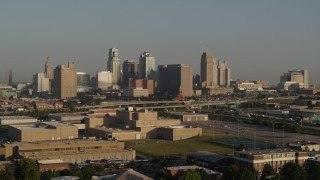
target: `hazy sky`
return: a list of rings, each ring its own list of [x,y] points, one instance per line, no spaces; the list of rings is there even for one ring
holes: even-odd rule
[[[202,52],[207,51],[213,52],[216,58],[227,59],[232,71],[232,79],[238,79],[256,80],[260,79],[269,80],[274,84],[279,82],[279,75],[291,69],[305,69],[309,70],[310,83],[320,84],[320,0],[310,1],[280,0],[256,1],[237,0],[231,1],[221,0],[217,1],[209,0],[163,0],[159,1],[151,0],[96,0],[92,1],[84,0],[64,0],[44,1],[23,0],[19,1],[0,1],[0,81],[4,81],[6,70],[13,69],[13,81],[27,81],[31,82],[33,73],[44,72],[45,59],[48,55],[52,58],[54,67],[60,64],[65,64],[69,61],[74,61],[78,70],[87,72],[92,75],[99,70],[106,70],[107,63],[108,49],[114,47],[119,48],[122,61],[128,59],[137,59],[142,51],[147,50],[156,57],[156,65],[183,63],[193,67],[195,74],[200,72],[200,59]]]

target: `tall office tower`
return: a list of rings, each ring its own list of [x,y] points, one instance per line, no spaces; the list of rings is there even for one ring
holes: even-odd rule
[[[96,87],[97,87],[103,90],[107,90],[112,88],[113,84],[113,73],[109,71],[99,71],[98,73],[97,71],[96,78],[97,83]]]
[[[6,73],[6,84],[10,86],[12,86],[12,70],[8,70]]]
[[[201,57],[201,77],[202,87],[215,87],[218,85],[218,81],[217,74],[218,76],[217,66],[217,62],[215,58],[213,57],[212,53],[206,52],[204,52]]]
[[[193,73],[192,68],[186,65],[182,64],[173,64],[171,65],[159,65],[158,67],[159,79],[159,87],[160,93],[175,97],[180,93],[180,91],[183,96],[191,96],[193,95],[192,84],[192,79]]]
[[[109,51],[109,56],[107,64],[108,64],[107,70],[111,72],[112,72],[112,84],[120,86],[121,80],[120,60],[119,57],[119,49],[115,48],[110,48]]]
[[[90,75],[84,72],[77,72],[77,86],[81,86],[88,87],[90,86]]]
[[[141,79],[145,79],[156,80],[156,74],[155,57],[150,54],[150,53],[145,51],[145,52],[142,53],[139,58],[139,78]]]
[[[47,57],[45,65],[45,72],[44,70],[45,77],[49,79],[49,93],[51,93],[52,89],[54,76],[53,71],[51,59],[50,57]]]
[[[230,86],[231,74],[231,70],[227,63],[227,61],[222,62],[222,61],[219,60],[218,63],[218,85],[221,87],[225,87]]]
[[[131,78],[133,79],[137,79],[138,77],[138,68],[139,64],[136,61],[132,60],[127,60],[125,61],[124,62],[122,68],[122,74],[123,72],[122,79],[122,88],[124,88],[128,87],[129,83],[129,79]]]
[[[51,58],[49,57],[47,57],[45,65],[45,70],[44,74],[45,72],[45,77],[49,79],[49,80],[53,80],[54,78],[52,65]]]
[[[295,83],[299,84],[299,88],[307,88],[309,87],[308,80],[308,71],[306,70],[290,70],[292,71],[288,71],[288,73],[284,73],[280,78],[280,83],[281,85],[285,85],[285,84],[290,82],[291,83]]]
[[[33,76],[33,91],[38,93],[43,92],[49,92],[49,87],[50,89],[49,82],[49,78],[46,77],[45,73],[38,73]]]
[[[56,98],[64,99],[71,98],[77,96],[77,77],[76,73],[77,71],[75,67],[75,64],[73,63],[68,62],[68,63],[67,67],[63,65],[61,65],[57,66],[54,70],[54,83],[53,92]]]

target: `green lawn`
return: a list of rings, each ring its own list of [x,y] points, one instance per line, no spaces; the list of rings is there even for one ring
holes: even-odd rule
[[[195,151],[207,151],[216,153],[227,154],[233,154],[233,147],[225,146],[227,145],[222,145],[217,143],[213,143],[213,139],[212,134],[208,133],[203,133],[203,136],[190,138],[185,140],[173,141],[158,140],[152,139],[144,140],[126,141],[125,143],[126,147],[133,148],[137,153],[137,157],[164,157],[173,156],[182,158],[186,157],[188,153]],[[228,139],[225,135],[216,133],[214,137],[214,141],[219,141],[223,140]]]

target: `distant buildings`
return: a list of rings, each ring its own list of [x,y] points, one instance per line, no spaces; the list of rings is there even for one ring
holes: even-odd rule
[[[62,99],[65,99],[75,97],[77,96],[77,78],[75,64],[69,62],[67,66],[61,65],[57,66],[54,71],[54,93],[55,97]]]
[[[119,49],[115,48],[110,48],[109,51],[109,56],[107,64],[108,65],[107,70],[111,72],[112,74],[112,85],[116,86],[120,86],[121,80],[121,73],[120,64],[119,53]]]
[[[180,92],[182,96],[191,96],[193,95],[192,84],[192,80],[193,72],[192,68],[186,65],[182,64],[174,64],[170,65],[159,65],[158,67],[159,79],[159,87],[160,93],[165,94],[172,97],[176,97]]]
[[[139,78],[142,79],[147,79],[156,80],[156,70],[155,61],[155,57],[150,54],[150,53],[146,51],[141,54],[139,58]]]
[[[8,70],[6,73],[6,83],[8,86],[12,86],[12,70]]]
[[[90,75],[84,72],[77,72],[77,86],[82,86],[89,87],[90,85]]]
[[[217,62],[215,58],[213,57],[212,53],[206,52],[204,52],[201,57],[201,77],[202,87],[214,87],[218,86],[218,75]]]
[[[227,63],[227,61],[218,61],[218,85],[221,87],[225,87],[230,86],[231,74],[231,70]]]
[[[49,79],[49,93],[53,92],[52,91],[52,88],[54,77],[52,64],[51,59],[50,57],[47,57],[45,65],[45,72],[44,70],[45,77]]]
[[[109,71],[99,71],[98,73],[97,71],[96,79],[97,83],[97,87],[103,90],[108,90],[112,88],[113,84],[113,73]]]
[[[204,52],[201,57],[201,70],[200,68],[201,74],[201,87],[203,88],[222,87],[226,87],[230,86],[231,74],[231,70],[226,61],[223,61],[223,62],[219,60],[217,64],[217,61],[212,54],[208,52]]]
[[[122,88],[124,88],[128,87],[130,78],[134,79],[138,79],[139,65],[137,62],[138,61],[131,60],[127,60],[123,62],[122,71],[123,75],[122,76]]]
[[[45,73],[38,73],[33,76],[33,89],[34,93],[49,92],[50,90],[50,85],[49,78],[46,77]]]
[[[282,74],[280,78],[280,89],[289,90],[293,90],[303,88],[308,88],[309,87],[308,80],[308,71],[306,70],[292,70],[287,73]]]
[[[129,79],[129,87],[134,88],[138,88],[147,89],[149,95],[153,95],[154,94],[155,84],[154,80],[140,79]]]

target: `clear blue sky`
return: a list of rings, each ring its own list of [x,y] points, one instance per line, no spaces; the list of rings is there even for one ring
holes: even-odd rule
[[[44,71],[45,57],[50,56],[53,61],[53,65],[66,64],[68,60],[75,61],[78,71],[84,71],[93,75],[97,71],[106,69],[108,48],[116,47],[120,49],[121,60],[132,59],[137,59],[144,50],[150,51],[156,58],[156,65],[164,64],[183,63],[193,67],[196,74],[200,72],[200,58],[203,51],[212,51],[217,58],[227,59],[231,67],[233,79],[241,79],[256,80],[260,79],[269,80],[274,84],[279,82],[279,76],[284,72],[291,69],[308,69],[311,83],[320,84],[320,1],[270,0],[266,1],[246,0],[225,1],[201,0],[178,0],[174,1],[164,0],[159,1],[151,0],[117,0],[112,1],[102,0],[63,0],[45,1],[21,0],[19,1],[0,1],[0,81],[4,81],[6,70],[13,69],[14,82],[21,81],[31,81],[34,73]]]

